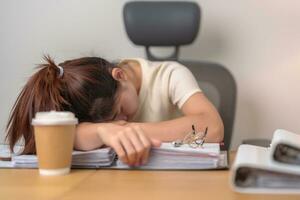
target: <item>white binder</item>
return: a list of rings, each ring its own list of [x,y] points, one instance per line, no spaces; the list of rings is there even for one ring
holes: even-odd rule
[[[275,131],[272,141],[271,146],[267,148],[244,144],[239,147],[236,157],[231,169],[230,184],[235,191],[243,193],[295,193],[300,194],[300,165],[298,164],[299,154],[296,150],[300,148],[300,135],[286,131],[286,130],[279,129]],[[278,148],[281,145],[285,145],[284,153],[278,153]],[[282,160],[281,156],[285,156],[286,158]],[[291,153],[285,153],[287,152],[293,152]],[[277,155],[275,155],[277,151]]]

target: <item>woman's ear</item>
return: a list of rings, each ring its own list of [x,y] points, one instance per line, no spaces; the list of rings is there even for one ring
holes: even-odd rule
[[[126,81],[127,79],[127,77],[124,71],[125,70],[120,69],[122,68],[117,67],[115,68],[113,68],[112,71],[112,75],[115,80],[120,81]]]

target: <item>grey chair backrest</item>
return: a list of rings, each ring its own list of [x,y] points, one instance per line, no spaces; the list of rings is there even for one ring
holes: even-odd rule
[[[137,45],[141,45],[146,47],[146,52],[148,60],[176,60],[189,68],[196,78],[200,87],[204,92],[208,98],[217,108],[224,122],[224,143],[225,149],[229,149],[230,145],[233,128],[236,103],[236,92],[237,90],[235,81],[231,73],[222,65],[210,62],[192,61],[186,61],[178,60],[180,46],[190,44],[194,41],[198,33],[200,24],[201,10],[197,3],[189,2],[173,2],[169,1],[165,2],[144,2],[134,1],[126,3],[123,10],[123,14],[126,31],[131,41]],[[170,57],[164,58],[156,58],[150,51],[150,46],[171,46],[175,47],[175,51]]]

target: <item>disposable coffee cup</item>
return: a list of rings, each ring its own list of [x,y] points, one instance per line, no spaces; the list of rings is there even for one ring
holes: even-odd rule
[[[64,175],[70,173],[75,132],[76,124],[78,124],[78,120],[72,112],[64,112],[51,111],[47,112],[40,112],[36,113],[35,118],[31,121],[34,128],[34,132],[37,155],[38,159],[39,173],[42,175],[50,176],[57,175]]]

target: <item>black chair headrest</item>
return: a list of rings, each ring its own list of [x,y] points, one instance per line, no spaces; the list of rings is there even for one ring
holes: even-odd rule
[[[189,2],[143,2],[136,1],[126,3],[123,10],[125,27],[130,40],[136,45],[151,46],[178,46],[192,43],[196,37],[199,29],[200,21],[200,8],[197,3]]]

